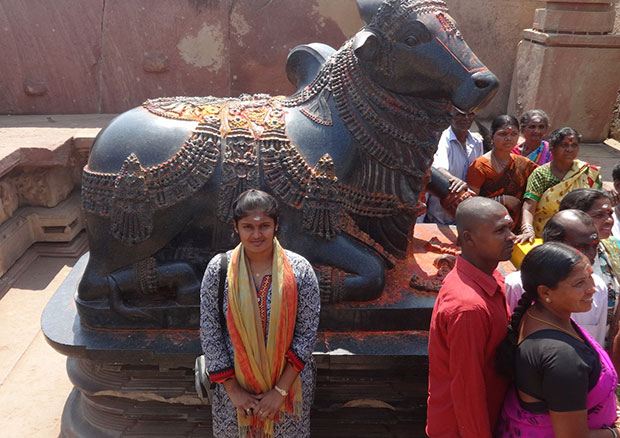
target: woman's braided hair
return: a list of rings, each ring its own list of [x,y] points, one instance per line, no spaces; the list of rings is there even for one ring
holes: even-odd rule
[[[548,242],[533,249],[524,257],[521,267],[521,278],[524,291],[514,310],[508,327],[506,336],[497,348],[496,355],[496,361],[499,372],[512,378],[514,374],[515,355],[519,337],[519,331],[524,314],[538,299],[538,287],[543,285],[551,289],[557,287],[558,283],[566,279],[570,274],[575,266],[583,259],[583,255],[570,246],[559,242]]]

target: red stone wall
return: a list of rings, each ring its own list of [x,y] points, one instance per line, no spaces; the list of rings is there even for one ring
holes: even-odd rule
[[[287,94],[293,91],[284,72],[286,56],[291,48],[303,43],[321,42],[338,47],[362,26],[354,0],[0,0],[0,114],[93,113],[118,113],[137,105],[149,98],[174,95],[212,95],[221,96],[260,92]],[[502,84],[497,97],[482,114],[504,112],[506,107],[516,52],[522,29],[531,26],[535,8],[540,6],[536,0],[445,0],[465,37],[479,56],[499,77]]]

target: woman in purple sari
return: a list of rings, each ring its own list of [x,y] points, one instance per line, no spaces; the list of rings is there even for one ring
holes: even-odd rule
[[[571,313],[588,311],[592,305],[594,286],[591,267],[586,257],[571,247],[561,243],[553,242],[536,247],[527,254],[521,266],[522,281],[525,291],[514,311],[505,339],[497,351],[497,363],[500,371],[512,377],[515,382],[507,394],[497,426],[496,438],[619,438],[620,430],[616,424],[616,402],[615,391],[618,381],[616,372],[606,352],[583,330],[571,318]]]

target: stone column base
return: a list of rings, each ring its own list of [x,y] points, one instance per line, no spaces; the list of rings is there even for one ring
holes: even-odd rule
[[[66,402],[61,423],[61,437],[116,438],[134,436],[145,436],[212,437],[211,424],[211,406],[201,404],[194,391],[194,373],[192,368],[180,367],[173,369],[162,369],[156,365],[122,364],[90,361],[69,357],[67,363],[67,371],[75,387]]]
[[[611,116],[620,85],[620,35],[590,35],[546,33],[530,29],[525,31],[519,46],[508,106],[508,113],[518,116],[528,110],[537,108],[543,110],[549,115],[552,127],[571,126],[583,135],[583,142],[600,142],[607,138],[611,121]]]

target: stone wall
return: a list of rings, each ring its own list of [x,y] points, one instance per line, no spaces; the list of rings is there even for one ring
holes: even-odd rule
[[[140,104],[147,98],[172,95],[237,95],[244,92],[253,93],[290,94],[293,90],[283,71],[288,51],[300,43],[321,42],[338,47],[362,26],[354,0],[53,0],[0,0],[0,114],[31,114],[118,113]],[[496,114],[506,109],[517,45],[523,29],[531,26],[538,0],[445,0],[465,37],[479,57],[498,75],[502,84],[498,95],[482,115]]]
[[[610,132],[609,136],[614,139],[620,141],[620,89],[617,97],[613,115],[612,116],[612,122],[610,128]],[[620,33],[620,2],[616,4],[616,18],[614,28],[614,33]]]

